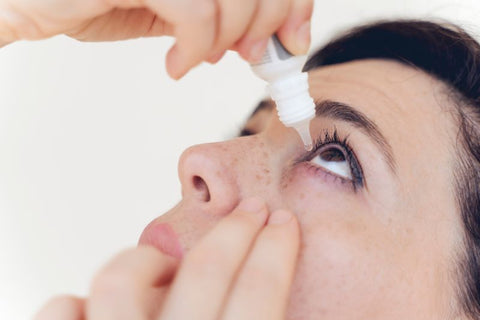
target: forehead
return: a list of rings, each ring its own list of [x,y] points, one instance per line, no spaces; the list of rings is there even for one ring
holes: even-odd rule
[[[401,182],[409,190],[432,188],[436,185],[444,186],[451,183],[452,158],[455,133],[455,124],[451,115],[452,104],[447,98],[445,85],[424,72],[394,61],[373,59],[355,61],[316,69],[309,72],[310,92],[315,100],[329,99],[343,102],[362,112],[369,118],[374,121],[391,146]],[[422,176],[430,179],[418,179]]]
[[[323,95],[341,95],[342,101],[351,104],[373,118],[381,118],[387,122],[391,120],[406,122],[412,126],[412,121],[416,123],[421,122],[424,116],[440,115],[440,111],[448,107],[448,103],[438,103],[446,98],[444,85],[439,81],[424,72],[394,61],[386,60],[362,60],[320,68],[309,73],[310,86],[312,95],[317,99],[321,99]],[[440,121],[451,120],[440,116],[435,118]]]

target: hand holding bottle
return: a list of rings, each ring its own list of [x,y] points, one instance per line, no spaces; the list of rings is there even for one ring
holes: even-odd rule
[[[295,54],[306,53],[310,42],[310,20],[314,0],[244,0],[240,1],[220,0],[0,0],[0,45],[23,39],[33,40],[46,38],[59,34],[66,34],[74,38],[85,41],[100,41],[117,40],[141,37],[170,35],[176,37],[176,44],[169,50],[166,63],[168,73],[174,78],[179,79],[194,66],[203,61],[217,62],[228,48],[238,51],[242,57],[250,61],[260,58],[267,45],[268,38],[275,33],[289,51]]]

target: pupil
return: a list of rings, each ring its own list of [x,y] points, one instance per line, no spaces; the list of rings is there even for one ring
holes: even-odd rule
[[[326,150],[321,153],[320,157],[326,161],[335,162],[341,162],[345,161],[345,157],[343,153],[339,150],[335,148],[331,148]]]

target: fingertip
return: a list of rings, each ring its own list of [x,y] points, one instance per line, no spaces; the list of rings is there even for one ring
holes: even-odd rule
[[[299,242],[298,238],[300,237],[300,227],[299,222],[296,216],[292,211],[283,209],[279,209],[272,212],[268,218],[267,224],[270,228],[272,227],[275,229],[280,228],[284,238],[285,234],[285,230],[289,230],[287,233],[291,235],[286,238],[292,239],[296,239],[295,242]]]
[[[177,80],[181,79],[187,72],[189,70],[186,66],[185,60],[181,52],[176,44],[168,51],[166,59],[166,68],[167,72],[172,79]]]
[[[302,24],[300,26],[297,30],[296,33],[296,43],[298,51],[298,54],[307,54],[308,51],[310,46],[311,40],[311,23],[309,19]]]
[[[224,55],[226,51],[222,51],[211,55],[206,61],[211,64],[216,64]]]
[[[285,28],[280,29],[277,33],[280,40],[287,50],[291,53],[295,55],[303,55],[307,54],[310,47],[311,39],[311,24],[310,20],[307,20],[295,27]]]

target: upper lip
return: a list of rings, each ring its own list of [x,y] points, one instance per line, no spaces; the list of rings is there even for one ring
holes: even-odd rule
[[[166,254],[175,258],[181,259],[183,256],[183,249],[179,241],[178,237],[173,229],[170,225],[166,223],[162,223],[153,221],[145,228],[141,235],[139,240],[138,245],[149,245],[153,246],[158,249],[162,252]]]

